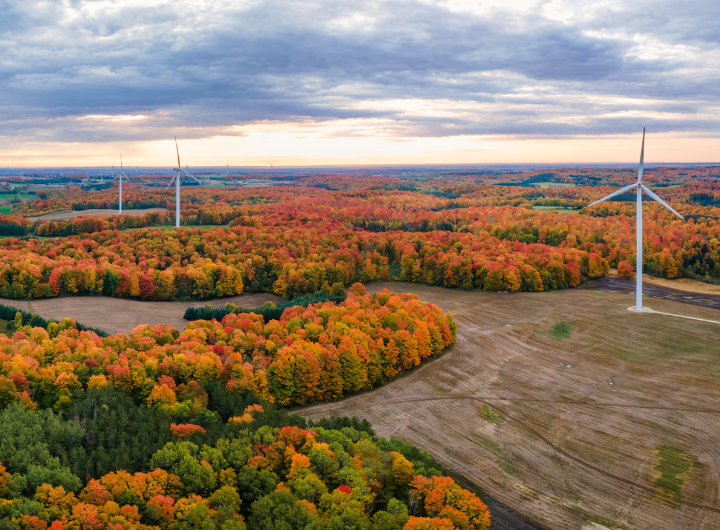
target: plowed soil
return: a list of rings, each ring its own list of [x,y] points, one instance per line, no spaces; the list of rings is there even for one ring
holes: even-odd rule
[[[267,301],[279,302],[281,298],[272,294],[262,293],[237,296],[207,301],[179,302],[147,302],[105,297],[69,297],[24,301],[0,299],[0,304],[6,305],[37,314],[47,319],[59,320],[69,317],[86,326],[97,328],[112,333],[129,333],[140,324],[154,325],[164,323],[182,330],[188,322],[182,318],[187,307],[201,307],[208,304],[214,307],[222,307],[229,302],[247,308],[257,307]]]
[[[61,210],[33,217],[27,217],[32,221],[40,220],[47,221],[67,220],[83,216],[102,216],[119,215],[118,209],[89,209],[80,211],[70,210]],[[147,209],[137,209],[123,210],[122,215],[140,216],[150,212],[165,212],[165,208],[151,208]]]
[[[626,310],[634,301],[633,295],[575,290],[544,293],[472,293],[412,284],[369,284],[370,291],[387,287],[398,292],[412,292],[452,313],[458,325],[458,342],[443,355],[378,389],[337,402],[312,405],[298,411],[308,418],[345,414],[369,419],[380,436],[400,436],[427,451],[460,476],[476,484],[495,499],[552,529],[577,529],[599,523],[609,528],[656,529],[720,529],[720,325],[680,319],[658,314],[635,314]],[[680,449],[692,463],[690,471],[678,477],[682,486],[679,506],[672,506],[656,485],[657,450],[662,445]],[[720,320],[720,311],[649,298],[646,305],[658,311]],[[559,321],[573,323],[569,338],[555,338],[552,327]]]

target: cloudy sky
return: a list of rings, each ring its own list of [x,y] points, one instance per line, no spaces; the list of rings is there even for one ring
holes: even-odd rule
[[[185,163],[192,165],[292,165],[537,162],[635,162],[643,125],[648,128],[647,160],[661,162],[720,162],[720,3],[716,0],[477,0],[116,0],[0,0],[0,166],[94,165],[116,163],[121,150],[130,165],[171,165],[174,153],[172,137],[177,135]]]

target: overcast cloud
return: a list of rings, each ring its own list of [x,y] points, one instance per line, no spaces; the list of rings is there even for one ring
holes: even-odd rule
[[[376,119],[388,137],[434,137],[489,134],[551,137],[636,133],[644,124],[656,132],[679,132],[692,135],[716,135],[720,129],[720,31],[720,3],[716,0],[478,2],[301,0],[171,1],[0,0],[0,134],[17,139],[81,141],[149,140],[168,137],[168,130],[182,130],[185,138],[240,134],[241,126],[262,121],[319,123],[327,120]],[[377,134],[365,126],[357,134]]]

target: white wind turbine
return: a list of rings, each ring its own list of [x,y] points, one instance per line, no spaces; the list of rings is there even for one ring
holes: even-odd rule
[[[636,189],[637,196],[636,203],[636,300],[635,311],[643,311],[642,300],[642,267],[643,263],[642,242],[642,192],[643,190],[653,199],[658,202],[680,218],[685,219],[664,201],[653,192],[641,183],[644,164],[644,151],[645,129],[644,128],[637,182],[622,188],[597,201],[596,201],[586,207],[589,207],[626,192]]]
[[[122,214],[122,183],[124,177],[129,183],[131,179],[124,174],[123,170],[122,155],[121,156],[121,168],[119,173],[114,176],[113,180],[117,179],[119,183],[119,214]]]
[[[169,183],[166,189],[175,181],[176,197],[176,227],[180,227],[180,196],[181,176],[184,175],[195,180],[196,182],[200,183],[200,180],[185,170],[181,168],[178,146],[176,136],[175,140],[178,163],[178,167],[173,169],[175,174]]]

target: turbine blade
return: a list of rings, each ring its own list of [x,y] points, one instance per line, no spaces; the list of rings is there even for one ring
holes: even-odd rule
[[[632,189],[637,187],[637,184],[631,184],[614,192],[603,198],[596,201],[585,207],[588,208],[613,197],[621,194],[631,190]]]
[[[682,219],[684,219],[683,217],[652,191],[640,183],[641,188],[653,199],[661,204],[668,209],[673,213]]]
[[[166,187],[167,190],[170,186],[171,186],[175,179],[177,175],[176,175],[172,177],[170,182],[169,183]]]
[[[640,160],[638,172],[638,178],[637,182],[640,183],[644,168],[644,150],[645,130],[645,126],[643,130],[643,135]]]
[[[177,140],[175,136],[176,151],[177,153],[178,164],[178,168],[180,168],[181,167],[179,153],[179,149],[177,144]]]
[[[185,170],[182,170],[181,168],[182,173],[188,177],[192,178],[193,179],[197,182],[201,182],[201,180],[196,177]]]

